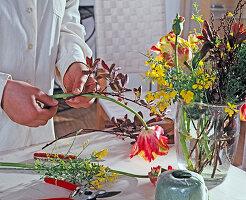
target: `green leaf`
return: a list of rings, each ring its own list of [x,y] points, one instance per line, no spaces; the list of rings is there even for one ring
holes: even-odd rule
[[[192,65],[193,69],[197,68],[198,65],[201,59],[200,60],[201,51],[199,51],[194,57],[192,61]]]
[[[215,41],[217,45],[219,43],[222,41],[218,39]]]

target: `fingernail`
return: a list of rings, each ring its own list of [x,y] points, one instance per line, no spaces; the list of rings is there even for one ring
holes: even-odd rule
[[[52,103],[56,104],[54,105],[58,104],[58,101],[56,99],[52,99]]]
[[[69,101],[67,102],[74,103],[79,103],[79,100],[75,98],[73,98],[66,101]]]
[[[75,98],[74,101],[74,103],[79,103],[80,101],[79,100]]]
[[[78,94],[81,93],[81,90],[77,88],[75,88],[74,91],[74,93]]]

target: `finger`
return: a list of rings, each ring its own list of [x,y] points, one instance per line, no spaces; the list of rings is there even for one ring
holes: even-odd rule
[[[47,124],[48,120],[36,120],[31,122],[30,122],[26,124],[25,125],[29,127],[36,127],[34,128],[41,126],[43,126]]]
[[[77,96],[79,97],[75,97],[70,99],[65,102],[67,102],[75,104],[85,103],[89,102],[92,98],[93,97],[89,97]]]
[[[85,83],[83,92],[89,92],[94,91],[94,90],[96,87],[96,82],[93,78],[89,77],[88,81]],[[86,102],[90,101],[92,99],[89,97],[75,97],[77,98],[73,98],[69,99],[69,102],[73,103]]]
[[[87,108],[93,104],[95,100],[95,98],[86,98],[90,100],[88,101],[78,101],[80,100],[76,101],[78,100],[70,101],[72,100],[74,99],[67,100],[66,103],[70,106],[74,108],[79,108],[84,107],[82,108]]]
[[[96,82],[92,77],[86,84],[84,88],[84,92],[90,92],[95,91],[96,87],[97,87]]]
[[[72,92],[75,96],[76,95],[80,94],[83,90],[84,86],[86,83],[88,79],[88,75],[85,75],[82,73],[77,76],[73,85],[73,89]]]
[[[43,92],[41,91],[35,95],[36,100],[38,100],[48,106],[56,106],[58,105],[58,101],[57,100],[52,98]]]
[[[51,107],[47,109],[48,108],[43,108],[39,109],[39,115],[37,119],[44,120],[48,120],[53,117],[56,113],[58,109],[58,106],[55,106]]]

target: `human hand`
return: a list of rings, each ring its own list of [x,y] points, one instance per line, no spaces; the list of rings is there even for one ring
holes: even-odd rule
[[[11,120],[19,124],[31,127],[37,127],[43,125],[47,123],[49,119],[53,117],[57,111],[58,107],[58,101],[50,97],[39,89],[27,83],[22,81],[8,80],[5,86],[3,94],[1,106]],[[42,108],[40,102],[45,105],[51,107],[49,109],[45,108]]]
[[[83,90],[83,92],[89,92],[93,91],[96,87],[96,81],[91,76],[89,78],[88,75],[83,72],[85,71],[89,71],[89,70],[84,64],[80,63],[73,63],[68,69],[64,76],[63,83],[66,89],[66,92],[70,93],[71,92],[75,95],[76,95],[80,94]],[[86,108],[93,104],[95,98],[91,98],[79,96],[68,100],[65,102],[70,106],[75,108],[79,108],[82,107]]]

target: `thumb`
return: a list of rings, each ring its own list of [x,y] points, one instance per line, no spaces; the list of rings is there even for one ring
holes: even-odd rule
[[[38,100],[44,104],[50,106],[56,106],[58,105],[58,101],[57,100],[52,98],[46,94],[42,92],[41,92],[35,96],[36,98],[36,100]]]
[[[75,95],[76,95],[80,94],[83,90],[84,86],[87,81],[88,77],[87,75],[83,75],[81,76],[77,76],[73,85],[72,93]]]

